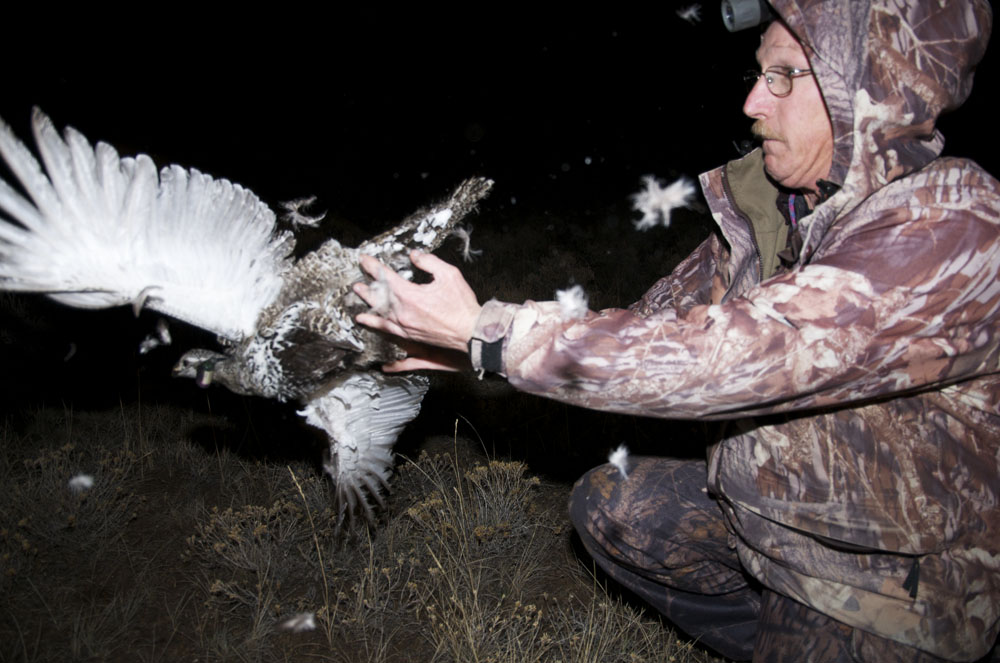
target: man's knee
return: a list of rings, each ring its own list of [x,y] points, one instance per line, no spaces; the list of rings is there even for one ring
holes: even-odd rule
[[[630,457],[624,473],[613,464],[602,465],[589,471],[577,482],[571,494],[569,507],[571,520],[586,544],[592,542],[601,547],[612,545],[635,554],[648,548],[663,553],[662,547],[685,546],[688,539],[706,536],[720,536],[726,540],[722,513],[714,499],[708,496],[706,489],[707,470],[704,462],[654,457]]]
[[[620,473],[611,463],[591,469],[576,482],[571,492],[569,503],[569,513],[572,524],[581,535],[585,533],[592,535],[591,526],[595,519],[595,515],[601,511],[615,510],[611,500],[620,493],[614,487]]]

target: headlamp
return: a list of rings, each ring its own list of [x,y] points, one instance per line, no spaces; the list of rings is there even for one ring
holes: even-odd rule
[[[723,0],[721,4],[722,19],[727,29],[733,32],[756,26],[766,22],[774,18],[774,13],[765,0]]]

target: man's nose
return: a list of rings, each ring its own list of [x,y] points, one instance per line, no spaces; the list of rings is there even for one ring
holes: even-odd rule
[[[759,119],[767,115],[775,97],[768,90],[764,76],[760,76],[749,92],[743,106],[743,111],[746,116],[756,119]]]

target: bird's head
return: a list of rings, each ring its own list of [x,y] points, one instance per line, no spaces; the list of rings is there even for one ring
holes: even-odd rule
[[[175,365],[172,372],[174,377],[194,378],[199,386],[204,388],[209,386],[213,380],[217,366],[221,362],[229,360],[226,355],[208,349],[194,349],[185,353]]]

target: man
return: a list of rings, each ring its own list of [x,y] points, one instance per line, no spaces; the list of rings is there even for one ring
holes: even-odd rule
[[[479,303],[456,269],[429,255],[415,254],[413,263],[435,277],[429,285],[408,284],[366,257],[361,264],[393,289],[387,316],[361,315],[357,320],[409,340],[410,356],[386,369],[454,368],[467,347],[474,367],[499,372],[520,389],[588,407],[664,417],[726,420],[706,463],[658,458],[630,459],[626,477],[611,465],[592,470],[575,486],[570,513],[586,547],[608,573],[644,598],[692,636],[730,658],[766,660],[976,660],[991,650],[1000,622],[1000,183],[970,161],[938,158],[944,140],[933,128],[940,112],[959,106],[971,91],[972,71],[984,52],[993,17],[985,1],[913,3],[773,0],[780,19],[765,31],[757,55],[761,73],[744,105],[763,148],[700,177],[706,198],[725,240],[713,236],[628,309],[589,313],[584,320],[563,320],[555,302]]]

